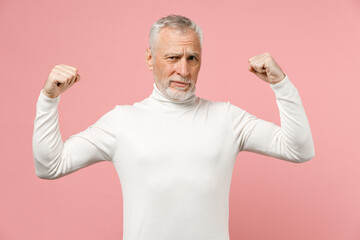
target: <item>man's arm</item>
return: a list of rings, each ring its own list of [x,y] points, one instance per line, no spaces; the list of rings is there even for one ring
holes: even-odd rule
[[[275,94],[281,121],[281,127],[271,122],[260,119],[233,105],[229,104],[230,117],[234,130],[237,143],[239,147],[239,151],[250,151],[294,162],[303,162],[312,159],[315,155],[315,151],[309,123],[298,92],[294,85],[290,81],[288,77],[282,70],[269,53],[265,53],[256,56],[249,59],[249,70],[266,82],[270,83],[270,85]]]
[[[48,80],[40,94],[36,107],[36,117],[34,122],[33,143],[33,153],[35,164],[35,171],[38,177],[46,179],[55,179],[71,173],[82,168],[103,160],[111,160],[115,147],[117,132],[116,128],[117,110],[116,108],[106,114],[93,125],[82,132],[70,137],[66,142],[63,142],[61,136],[59,128],[57,107],[60,100],[60,94],[76,82],[75,78],[77,71],[73,71],[65,65],[52,70],[52,73],[59,72],[59,74],[50,74]],[[60,77],[61,72],[66,70],[69,74],[63,73],[64,78]]]
[[[293,162],[299,163],[307,161],[311,159],[315,156],[315,151],[311,132],[307,117],[297,90],[287,76],[280,82],[270,85],[275,94],[281,121],[281,127],[271,122],[260,119],[255,116],[236,106],[229,104],[230,118],[232,122],[239,151],[249,151]]]

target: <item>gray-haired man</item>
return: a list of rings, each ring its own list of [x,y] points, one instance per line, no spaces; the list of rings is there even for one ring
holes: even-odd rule
[[[123,240],[228,240],[229,194],[232,172],[236,157],[240,151],[250,151],[297,163],[307,161],[313,158],[315,154],[310,127],[297,90],[268,52],[249,59],[249,70],[268,83],[275,94],[281,118],[281,127],[261,119],[228,102],[216,102],[197,97],[194,93],[202,58],[202,31],[196,24],[187,18],[175,15],[170,15],[154,23],[150,33],[150,48],[146,50],[146,60],[149,70],[153,71],[154,78],[153,91],[149,97],[132,105],[118,105],[87,129],[71,137],[64,143],[62,142],[57,121],[57,107],[60,94],[80,79],[77,69],[63,64],[55,66],[52,70],[38,100],[33,139],[33,147],[36,173],[40,178],[55,179],[100,161],[111,161],[115,167],[122,185],[124,214]]]

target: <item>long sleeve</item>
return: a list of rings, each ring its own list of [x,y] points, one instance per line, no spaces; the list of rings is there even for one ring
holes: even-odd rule
[[[63,143],[59,128],[57,107],[61,97],[53,98],[49,98],[41,92],[36,105],[36,117],[34,122],[33,143],[33,155],[35,163],[35,171],[38,177],[48,179],[55,179],[71,173],[85,167],[100,161],[111,161],[115,148],[117,133],[116,123],[117,115],[117,107],[103,116],[94,124],[85,130],[77,134],[72,136]]]
[[[274,157],[280,159],[298,163],[304,162],[312,159],[315,155],[315,151],[311,132],[307,117],[304,109],[297,89],[290,81],[287,75],[281,82],[270,85],[276,96],[276,100],[280,115],[281,123],[281,127],[271,122],[260,119],[238,107],[233,105],[229,104],[230,117],[235,135],[236,140],[239,147],[239,151],[248,151]]]

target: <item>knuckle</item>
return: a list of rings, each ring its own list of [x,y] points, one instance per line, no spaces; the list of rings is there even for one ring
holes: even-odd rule
[[[64,71],[62,66],[58,65],[53,69],[56,70],[59,72],[63,72]]]

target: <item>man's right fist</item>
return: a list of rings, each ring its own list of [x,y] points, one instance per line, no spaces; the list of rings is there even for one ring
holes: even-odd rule
[[[80,80],[80,75],[76,72],[78,72],[77,68],[70,66],[62,64],[58,65],[56,65],[51,71],[46,82],[42,91],[47,97],[51,98],[55,98],[57,97],[66,90],[72,86],[72,85]]]

